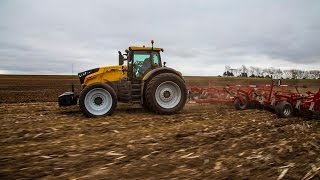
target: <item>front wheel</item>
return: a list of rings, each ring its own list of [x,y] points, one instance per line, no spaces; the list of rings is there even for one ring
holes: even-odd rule
[[[187,89],[183,79],[176,75],[171,73],[164,73],[156,76],[152,78],[148,84],[145,92],[146,94],[146,102],[149,109],[158,114],[173,114],[181,110],[184,106],[186,102],[187,98]]]
[[[114,111],[117,105],[117,97],[115,92],[112,87],[111,87],[107,84],[97,83],[88,86],[83,89],[80,94],[79,101],[80,108],[84,114],[88,117],[99,117],[109,115],[111,115]]]

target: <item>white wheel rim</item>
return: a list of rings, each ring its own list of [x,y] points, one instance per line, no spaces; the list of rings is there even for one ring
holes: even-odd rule
[[[181,90],[179,86],[175,83],[171,81],[167,81],[162,83],[157,87],[157,88],[155,92],[155,96],[157,104],[163,108],[168,109],[173,108],[178,105],[181,99]]]
[[[291,113],[291,109],[289,107],[285,107],[283,113],[285,116],[289,116]]]
[[[102,88],[98,88],[90,90],[87,94],[86,94],[84,102],[86,108],[91,114],[96,115],[103,115],[105,114],[111,109],[113,101],[112,98],[111,94],[106,90]]]

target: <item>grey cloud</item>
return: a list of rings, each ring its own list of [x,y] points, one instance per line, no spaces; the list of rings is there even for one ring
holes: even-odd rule
[[[251,63],[254,58],[267,57],[259,64],[267,66],[277,66],[277,64],[270,64],[271,60],[276,60],[294,64],[305,64],[310,68],[319,68],[320,46],[320,38],[318,34],[320,30],[320,2],[291,0],[277,1],[248,0],[239,2],[229,0],[223,1],[215,1],[203,0],[199,1],[179,0],[175,1],[165,0],[160,2],[143,0],[131,1],[87,1],[79,0],[75,1],[50,0],[46,1],[36,0],[25,1],[5,0],[0,2],[0,60],[2,64],[0,69],[12,72],[18,71],[32,74],[37,72],[68,73],[70,69],[70,64],[75,64],[78,71],[102,65],[109,65],[117,63],[117,50],[124,50],[130,45],[149,45],[149,39],[156,39],[156,45],[165,48],[164,59],[175,68],[180,68],[190,74],[191,68],[206,69],[205,72],[213,72],[208,68],[215,69],[224,65],[237,65],[241,63]],[[211,75],[221,74],[221,70]],[[191,71],[193,76],[198,71]]]

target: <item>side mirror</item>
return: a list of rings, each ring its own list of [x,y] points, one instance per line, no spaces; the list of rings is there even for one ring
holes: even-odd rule
[[[118,50],[119,58],[119,65],[123,65],[124,61],[124,58],[121,52],[119,51]]]
[[[164,67],[166,67],[166,62],[164,62]]]

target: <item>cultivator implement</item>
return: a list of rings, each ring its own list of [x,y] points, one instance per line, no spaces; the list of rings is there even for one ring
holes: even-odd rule
[[[281,85],[275,84],[273,80],[270,84],[258,85],[236,85],[232,86],[228,85],[224,87],[213,87],[209,85],[208,87],[190,87],[188,90],[188,97],[189,103],[203,104],[226,103],[233,103],[234,107],[238,110],[244,110],[250,108],[259,108],[268,109],[276,113],[277,117],[284,118],[289,117],[293,115],[300,116],[313,117],[320,114],[320,88],[318,92],[313,92],[299,93],[299,87],[297,86],[292,87],[287,85]]]
[[[298,87],[299,86],[295,86],[296,92],[291,91],[293,88],[286,85],[275,85],[273,82],[269,85],[257,86],[238,90],[234,98],[234,105],[237,110],[242,110],[246,109],[250,107],[256,108],[257,107],[269,109],[275,112],[279,118],[284,118],[289,117],[293,115],[298,116],[306,116],[311,118],[318,114],[320,110],[319,104],[320,100],[320,90],[316,93],[309,91],[303,94],[299,92]]]
[[[312,117],[316,115],[319,116],[320,110],[320,88],[317,93],[309,92],[311,91],[306,92],[306,95],[301,98],[296,100],[294,107],[295,112],[296,114],[310,117],[310,116]]]

